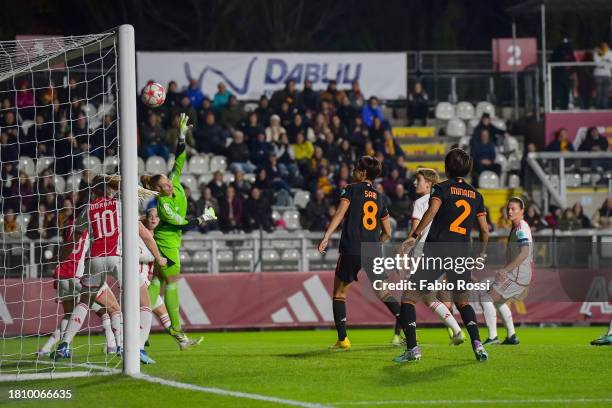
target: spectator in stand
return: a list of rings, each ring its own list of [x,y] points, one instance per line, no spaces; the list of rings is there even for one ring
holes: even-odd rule
[[[179,129],[179,123],[180,117],[176,115],[172,119],[169,128],[166,130],[164,138],[166,147],[174,149],[180,134]],[[193,155],[197,154],[197,145],[191,128],[187,130],[186,139],[186,151],[188,155]]]
[[[476,144],[478,144],[482,130],[488,130],[489,136],[493,141],[496,144],[502,140],[505,132],[492,124],[491,121],[490,114],[486,112],[482,114],[479,124],[474,128],[470,142],[470,148],[473,149]]]
[[[592,223],[595,228],[603,229],[612,228],[612,198],[608,197],[603,203],[601,207],[595,212],[592,218]]]
[[[328,170],[326,166],[319,166],[317,170],[315,179],[313,180],[313,184],[310,189],[311,191],[322,190],[326,197],[328,197],[333,193],[334,187],[329,177]]]
[[[311,111],[318,111],[320,104],[320,98],[318,92],[314,91],[312,87],[312,81],[308,79],[305,79],[302,92],[300,93],[299,100],[299,109],[302,111],[310,110]]]
[[[176,81],[169,81],[166,91],[166,98],[164,102],[164,106],[170,111],[176,106],[180,104],[181,97],[181,93],[178,92],[178,86]]]
[[[609,146],[608,140],[600,134],[597,127],[590,127],[587,132],[587,135],[583,142],[580,145],[578,149],[580,151],[587,151],[604,152],[608,150]]]
[[[257,135],[260,133],[265,133],[264,128],[259,124],[257,114],[256,112],[249,112],[247,116],[247,121],[245,125],[242,130],[246,138],[245,140],[248,141],[256,139]]]
[[[266,95],[262,95],[260,99],[259,104],[255,111],[257,114],[258,120],[260,125],[265,128],[270,125],[270,119],[272,115],[272,110],[269,105],[269,101]]]
[[[35,197],[32,183],[28,175],[23,171],[19,171],[19,177],[10,179],[10,185],[9,187],[6,182],[5,186],[7,191],[4,195],[5,198],[3,208],[12,208],[17,212],[26,213],[32,211],[35,205]]]
[[[499,208],[499,215],[496,222],[495,227],[498,230],[508,230],[510,225],[510,220],[509,222],[506,206],[503,206]]]
[[[274,143],[278,142],[281,134],[284,133],[286,134],[287,132],[285,128],[281,126],[281,121],[279,115],[273,114],[270,118],[270,125],[266,128],[265,133],[267,142]]]
[[[169,151],[167,146],[165,143],[165,133],[159,122],[159,116],[153,113],[148,116],[146,124],[141,126],[141,156],[146,159],[154,155],[161,156],[167,161],[169,157]]]
[[[557,229],[562,216],[562,209],[556,206],[552,205],[549,208],[549,212],[545,217],[545,221],[548,226],[549,227],[553,229]]]
[[[280,116],[281,125],[286,129],[292,122],[296,113],[298,113],[297,110],[290,107],[289,103],[285,101],[286,102],[282,102],[280,110],[276,112]]]
[[[286,180],[288,176],[288,172],[283,170],[276,157],[274,153],[270,153],[268,157],[268,161],[264,167],[269,179],[270,179],[272,188],[276,191],[284,190],[291,194],[291,187]]]
[[[356,152],[358,156],[365,155],[365,146],[369,139],[369,133],[368,129],[364,126],[362,118],[358,115],[355,119],[355,124],[350,132],[349,139],[352,146],[356,148]]]
[[[243,224],[246,231],[249,232],[260,228],[268,232],[272,232],[274,224],[272,217],[272,208],[268,200],[262,196],[262,192],[256,187],[252,187],[249,197],[244,204],[243,209]]]
[[[344,163],[342,164],[341,164],[339,169],[335,178],[335,184],[338,185],[343,182],[347,182],[345,183],[348,184],[351,176],[349,164]]]
[[[356,150],[352,148],[348,139],[344,139],[340,144],[339,151],[338,162],[350,165],[356,162],[357,158],[355,151]]]
[[[234,172],[239,171],[250,173],[255,170],[255,166],[250,161],[250,151],[247,145],[244,141],[244,134],[240,131],[235,131],[233,134],[233,140],[226,150],[226,155],[230,171]]]
[[[580,228],[584,229],[588,229],[592,228],[592,225],[590,220],[584,213],[582,205],[580,202],[576,202],[572,208],[575,217],[579,223],[580,224]]]
[[[316,139],[320,137],[324,134],[325,130],[329,128],[328,124],[328,120],[326,116],[326,115],[321,112],[320,112],[315,116],[314,129],[315,139]]]
[[[35,119],[35,124],[28,129],[26,140],[34,145],[34,149],[30,148],[27,148],[25,144],[21,144],[21,154],[26,155],[31,157],[52,156],[53,152],[53,141],[54,137],[53,132],[53,125],[49,123],[45,123],[45,116],[41,113],[37,113]],[[33,154],[27,154],[25,149],[33,151]]]
[[[247,198],[249,193],[252,186],[245,178],[245,173],[241,171],[235,171],[234,174],[234,181],[230,184],[236,191],[238,195],[245,199]]]
[[[87,118],[83,112],[80,112],[75,123],[72,128],[72,133],[77,145],[78,149],[82,152],[89,153],[91,147],[90,143],[91,141],[88,127]],[[159,124],[159,117],[156,116],[156,122],[158,125],[162,135],[162,139],[161,142],[163,142],[163,130]]]
[[[351,90],[349,91],[347,96],[351,106],[355,109],[361,109],[364,104],[365,98],[360,88],[360,84],[359,84],[358,80],[353,80],[351,84]]]
[[[574,68],[566,66],[552,68],[552,80],[552,97],[553,107],[558,109],[567,110],[569,106],[569,97],[572,86],[572,79],[574,76]],[[575,62],[576,60],[573,47],[568,38],[564,37],[561,43],[553,50],[550,62]]]
[[[416,82],[414,85],[413,91],[408,94],[407,116],[409,123],[409,127],[415,124],[423,126],[427,126],[428,106],[428,95],[424,90],[421,82]]]
[[[319,167],[328,167],[330,163],[328,159],[324,156],[323,149],[319,146],[315,146],[314,153],[311,159],[307,174],[313,174],[318,171]]]
[[[278,161],[278,165],[282,173],[285,174],[287,179],[294,184],[298,186],[301,179],[293,150],[289,142],[287,134],[281,134],[279,142],[274,144],[274,154]]]
[[[396,187],[399,183],[403,185],[404,180],[400,178],[399,172],[397,168],[393,168],[389,173],[387,177],[382,184],[385,192],[389,197],[393,197],[396,192]]]
[[[382,122],[378,117],[374,117],[373,120],[372,125],[369,130],[369,137],[376,148],[382,146],[384,139],[384,134],[385,130],[382,124]]]
[[[561,218],[558,225],[559,229],[565,231],[572,231],[577,230],[581,228],[581,224],[579,220],[575,216],[574,212],[570,207],[564,210]]]
[[[342,124],[349,130],[354,124],[355,120],[359,115],[357,109],[353,106],[351,104],[349,97],[345,94],[342,95],[336,114],[340,117]]]
[[[206,122],[203,126],[196,128],[195,135],[197,148],[199,152],[218,154],[224,154],[225,152],[227,137],[226,131],[216,123],[215,115],[211,111],[206,117]]]
[[[201,89],[201,85],[198,80],[194,79],[190,79],[188,87],[185,92],[185,96],[186,96],[190,99],[190,103],[191,107],[195,109],[199,108],[202,104],[202,102],[205,97]]]
[[[246,119],[246,113],[243,108],[239,103],[237,98],[235,95],[231,95],[229,99],[228,105],[226,105],[221,114],[222,121],[222,125],[226,128],[231,129],[236,129],[244,127],[244,123]]]
[[[280,111],[283,102],[287,102],[290,108],[293,109],[298,102],[299,97],[299,93],[296,89],[295,81],[290,79],[286,83],[286,87],[273,93],[270,102],[271,108],[277,111]]]
[[[404,156],[404,152],[401,147],[398,141],[394,137],[390,130],[385,130],[383,134],[384,141],[381,145],[378,150],[382,150],[386,159],[395,160],[397,157]]]
[[[57,227],[56,218],[53,212],[48,210],[46,204],[42,202],[39,202],[37,212],[33,212],[27,227],[26,236],[33,240],[52,238],[56,236],[57,232]]]
[[[346,126],[342,122],[340,117],[336,112],[332,118],[329,128],[334,135],[336,140],[340,141],[348,138],[348,131]]]
[[[211,100],[207,97],[205,97],[202,101],[202,102],[201,106],[197,109],[197,122],[198,124],[202,124],[206,122],[206,118],[209,113],[213,113],[216,117],[218,117],[217,113],[213,107],[212,104]]]
[[[230,102],[230,97],[234,95],[228,90],[226,84],[223,82],[219,82],[217,86],[217,91],[214,96],[213,101],[213,108],[217,110],[220,114]]]
[[[300,132],[296,135],[296,140],[294,144],[291,144],[293,155],[297,163],[303,174],[309,174],[309,168],[310,161],[314,154],[314,147],[311,141],[305,140],[304,134]]]
[[[329,163],[337,163],[339,160],[340,151],[337,143],[331,130],[327,129],[324,134],[326,138],[317,144],[320,146],[323,152],[323,157],[325,157]]]
[[[201,212],[197,212],[197,207],[196,200],[192,197],[192,193],[190,188],[187,186],[183,185],[184,190],[186,199],[187,199],[187,205],[186,216],[190,218],[195,218],[201,214],[203,213]]]
[[[30,120],[34,119],[35,105],[34,92],[30,85],[29,81],[22,79],[19,83],[18,89],[15,96],[15,104],[19,111],[22,120]]]
[[[368,140],[365,144],[364,147],[364,154],[370,156],[375,157],[376,155],[376,151],[373,146],[373,144],[372,142]]]
[[[338,93],[339,92],[337,86],[337,81],[335,80],[330,80],[326,89],[326,90],[321,93],[321,100],[329,103],[335,106],[337,92]]]
[[[0,139],[0,154],[2,163],[13,161],[17,161],[19,156],[19,147],[18,142],[25,139],[20,127],[16,122],[15,114],[11,111],[5,112],[4,121],[4,125],[0,129],[0,134],[3,136]]]
[[[104,156],[114,156],[118,154],[118,138],[117,121],[115,117],[109,114],[105,114],[103,121],[103,127],[96,129],[96,135],[92,139],[92,143],[95,149],[103,153]],[[52,151],[52,148],[47,149]]]
[[[528,208],[524,218],[530,227],[536,231],[542,230],[547,227],[546,223],[541,217],[539,213],[534,205],[530,205]]]
[[[336,110],[334,104],[326,100],[322,100],[320,113],[325,117],[326,121],[326,125],[329,126],[329,124]]]
[[[368,127],[371,128],[373,124],[375,117],[379,119],[381,123],[384,121],[384,117],[380,108],[378,99],[374,96],[371,96],[368,101],[367,105],[363,107],[362,112],[363,123]]]
[[[612,74],[612,52],[606,42],[602,42],[598,48],[593,54],[594,60],[597,65],[594,69],[593,73],[596,89],[596,108],[601,109],[607,109],[610,107],[609,102],[609,94],[612,84],[611,80]]]
[[[220,229],[225,232],[233,231],[241,229],[241,223],[243,215],[243,199],[241,195],[237,193],[235,188],[231,185],[226,190],[226,192],[223,198],[220,202],[220,217],[219,219]]]
[[[189,117],[189,121],[193,128],[197,128],[202,124],[198,121],[197,112],[195,108],[191,106],[191,100],[187,95],[183,95],[180,101],[180,105],[175,105],[170,111],[170,117],[184,113]]]
[[[201,190],[201,195],[199,199],[195,202],[196,208],[196,214],[202,214],[207,207],[212,207],[217,214],[221,213],[220,212],[220,205],[218,200],[214,197],[210,188],[208,187],[202,187]],[[207,222],[203,224],[199,227],[199,231],[203,233],[214,230],[218,229],[217,221],[213,221],[211,222]]]
[[[396,228],[407,229],[409,225],[412,203],[412,202],[406,193],[404,186],[401,184],[396,184],[395,187],[394,192],[391,196],[391,203],[389,207],[389,213],[397,222]]]
[[[501,173],[501,166],[497,163],[495,163],[496,153],[494,143],[489,138],[489,131],[483,128],[480,135],[480,141],[472,147],[471,154],[474,162],[473,169],[473,173],[472,177],[474,186],[477,186],[478,177],[482,172],[487,170],[495,172],[499,176]]]
[[[304,121],[302,117],[299,113],[296,113],[293,118],[292,122],[286,127],[286,132],[288,136],[290,142],[295,142],[297,133],[302,132],[305,134],[307,139],[312,141],[316,139],[315,138],[313,129],[308,126]]]
[[[560,128],[555,135],[555,140],[551,142],[547,147],[546,145],[546,151],[557,152],[563,152],[574,151],[574,147],[569,141],[567,128]]]
[[[273,153],[274,149],[272,144],[266,141],[266,137],[263,133],[259,133],[256,139],[250,143],[249,147],[250,155],[250,159],[251,163],[257,167],[262,167],[266,165],[269,155]]]
[[[219,201],[223,196],[227,187],[224,181],[224,175],[222,171],[217,171],[213,173],[213,179],[208,183],[207,187],[210,189],[212,197]]]
[[[2,238],[15,237],[19,237],[22,232],[22,227],[18,221],[15,211],[10,208],[5,211],[4,215],[4,219],[2,223],[0,223],[0,230],[3,234]]]
[[[326,198],[325,194],[322,189],[316,189],[313,199],[310,200],[304,210],[302,218],[302,227],[311,231],[324,231],[329,221],[328,212],[329,202]]]
[[[389,196],[384,192],[384,189],[382,183],[375,183],[375,188],[379,194],[381,198],[383,204],[386,208],[390,208],[391,204],[391,200]]]

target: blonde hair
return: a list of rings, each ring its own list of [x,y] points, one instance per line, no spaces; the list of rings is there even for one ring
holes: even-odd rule
[[[155,191],[159,191],[159,187],[158,184],[160,180],[163,175],[161,174],[157,174],[153,175],[141,175],[140,180],[142,185],[145,189]]]
[[[433,169],[429,168],[418,168],[415,174],[415,177],[420,175],[421,176],[428,182],[429,182],[433,185],[438,183],[439,181],[439,177],[437,171]]]

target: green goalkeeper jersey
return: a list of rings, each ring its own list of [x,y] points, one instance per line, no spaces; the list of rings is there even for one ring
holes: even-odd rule
[[[186,158],[185,147],[184,143],[180,143],[177,147],[175,163],[171,171],[168,176],[173,183],[174,191],[171,196],[158,196],[157,208],[160,221],[154,233],[154,238],[158,246],[168,248],[180,248],[182,239],[182,231],[181,227],[189,223],[185,218],[187,210],[187,199],[183,188],[180,182],[180,178]]]

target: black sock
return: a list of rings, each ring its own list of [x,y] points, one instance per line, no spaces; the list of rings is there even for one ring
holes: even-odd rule
[[[470,338],[472,342],[476,340],[480,341],[479,332],[475,312],[473,308],[470,304],[465,304],[458,307],[460,313],[465,326],[469,334]]]
[[[396,319],[395,326],[395,335],[399,335],[401,331],[401,324],[399,320],[399,316],[401,311],[401,307],[399,302],[391,295],[388,295],[383,301],[386,306],[391,313]]]
[[[407,347],[409,350],[417,345],[416,334],[416,310],[414,305],[410,303],[402,303],[401,306],[400,320],[406,339]]]
[[[333,312],[335,324],[338,335],[338,340],[342,341],[347,337],[346,326],[346,310],[345,299],[335,298],[333,300]]]

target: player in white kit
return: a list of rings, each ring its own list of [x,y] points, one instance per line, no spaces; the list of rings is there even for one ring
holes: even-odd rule
[[[481,297],[481,303],[485,319],[489,332],[488,338],[483,344],[500,344],[497,335],[497,324],[496,309],[500,314],[507,330],[507,337],[501,344],[508,345],[516,345],[520,342],[516,335],[511,312],[506,302],[511,299],[521,299],[525,293],[532,279],[534,271],[533,252],[533,240],[530,228],[524,218],[524,203],[522,199],[517,197],[511,197],[507,205],[507,212],[508,218],[513,224],[511,229],[506,250],[506,265],[495,273],[495,281],[485,298]]]
[[[439,182],[439,178],[437,173],[434,169],[424,168],[419,168],[415,174],[415,184],[416,193],[421,196],[414,202],[411,229],[408,234],[409,238],[415,231],[429,206],[430,195],[432,186]],[[437,298],[432,301],[424,300],[424,303],[440,318],[438,319],[448,327],[451,344],[456,345],[462,344],[465,338],[458,323],[450,310],[452,303],[450,299],[439,299],[443,294],[439,293]],[[413,256],[421,256],[423,247],[429,231],[431,224],[423,230],[423,231],[413,251]]]

